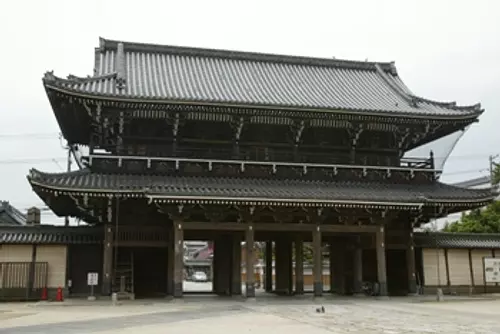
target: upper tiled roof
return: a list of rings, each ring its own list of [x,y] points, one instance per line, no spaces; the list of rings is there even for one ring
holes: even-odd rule
[[[487,201],[495,196],[490,190],[469,190],[439,183],[426,185],[418,185],[382,183],[373,182],[286,180],[219,177],[204,177],[145,175],[105,174],[92,173],[88,170],[83,170],[66,173],[50,174],[32,170],[29,179],[32,184],[46,188],[62,191],[111,192],[136,193],[146,196],[157,196],[181,199],[190,199],[194,198],[247,200],[310,202],[320,203],[341,202],[345,201],[394,203],[422,203],[428,201],[453,202],[469,202],[473,203]]]
[[[86,227],[71,227],[38,225],[40,226],[18,226],[0,227],[0,244],[85,244],[95,244],[102,243],[103,237],[103,232],[102,228]]]
[[[437,243],[438,248],[485,248],[487,249],[500,248],[500,234],[466,233],[445,233],[441,232],[437,233],[428,233],[422,232],[420,233],[416,233],[414,239],[416,246],[428,248],[435,248]]]
[[[453,103],[436,102],[413,95],[400,79],[393,63],[380,63],[286,56],[241,52],[120,42],[101,39],[100,47],[96,49],[96,57],[94,75],[86,78],[70,76],[66,79],[57,78],[49,71],[43,80],[48,88],[111,98],[209,104],[317,110],[340,110],[405,114],[417,116],[474,117],[482,112],[480,105],[460,107]]]
[[[26,225],[26,216],[14,207],[7,201],[0,201],[0,226],[5,225]]]

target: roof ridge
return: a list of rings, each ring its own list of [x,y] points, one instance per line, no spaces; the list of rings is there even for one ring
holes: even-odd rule
[[[482,104],[478,103],[471,105],[465,105],[461,106],[457,105],[456,101],[443,102],[421,97],[416,95],[409,95],[418,102],[422,102],[437,105],[441,107],[450,108],[450,109],[469,110],[479,111],[483,112],[484,110],[485,109],[481,109],[481,105]]]
[[[107,39],[100,37],[98,50],[102,52],[106,50],[117,51],[119,44],[123,44],[125,52],[130,51],[134,52],[155,53],[169,53],[190,56],[221,58],[267,62],[277,62],[281,63],[285,62],[298,65],[323,66],[369,70],[375,70],[375,65],[381,66],[383,70],[389,72],[394,75],[398,75],[394,62],[371,62],[331,58],[315,57],[297,56],[258,52],[241,51],[222,49],[205,48],[159,44],[131,42]]]
[[[91,82],[116,78],[118,73],[116,72],[108,73],[103,75],[93,76],[82,77],[70,74],[65,78],[54,75],[54,71],[47,71],[44,75],[42,80],[45,82],[54,82],[56,81],[70,83],[84,83]]]
[[[410,96],[394,83],[390,81],[390,80],[384,70],[377,64],[376,63],[375,67],[379,75],[383,80],[389,87],[391,89],[395,92],[411,105],[414,107],[418,107],[417,106],[413,98]]]

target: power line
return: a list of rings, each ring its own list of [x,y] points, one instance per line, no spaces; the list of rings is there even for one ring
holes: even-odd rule
[[[66,162],[67,158],[23,158],[21,159],[10,159],[0,160],[0,164],[18,164],[37,163],[51,162],[56,164],[59,162]]]
[[[58,137],[60,135],[57,133],[23,133],[25,134],[19,133],[16,133],[12,134],[0,134],[0,138],[1,140],[16,139],[53,139]]]

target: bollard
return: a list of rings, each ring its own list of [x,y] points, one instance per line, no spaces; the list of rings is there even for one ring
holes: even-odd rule
[[[48,297],[47,288],[45,287],[43,288],[42,289],[40,300],[44,301],[48,300]]]
[[[56,301],[61,302],[64,300],[62,288],[58,286],[56,296]]]

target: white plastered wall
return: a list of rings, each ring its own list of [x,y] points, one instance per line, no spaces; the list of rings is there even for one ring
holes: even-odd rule
[[[424,281],[426,286],[446,285],[446,267],[444,251],[443,249],[423,249],[422,252],[423,257],[423,261]],[[438,263],[439,265],[439,282],[438,282]]]
[[[471,278],[469,262],[469,251],[466,249],[448,249],[448,262],[449,266],[450,284],[453,286],[462,285],[471,285]]]
[[[64,245],[40,245],[37,247],[36,260],[38,262],[48,262],[48,272],[47,287],[52,288],[65,287],[66,277],[66,268],[67,264],[66,260],[67,254],[67,247]]]

